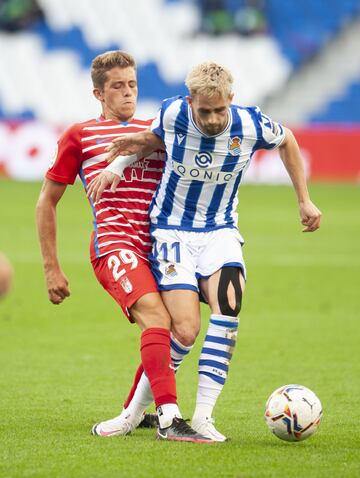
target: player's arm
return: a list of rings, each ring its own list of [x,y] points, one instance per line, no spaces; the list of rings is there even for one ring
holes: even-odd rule
[[[110,186],[110,192],[116,192],[117,185],[118,185],[121,179],[122,174],[125,168],[135,162],[143,159],[149,155],[154,151],[163,147],[163,142],[159,137],[152,133],[151,133],[150,141],[145,144],[142,139],[135,138],[135,142],[139,141],[139,146],[141,146],[138,154],[133,154],[125,156],[118,156],[113,159],[112,152],[108,157],[109,165],[90,182],[87,191],[87,196],[94,202],[99,201],[105,189]],[[136,136],[144,133],[135,133],[137,134],[123,136],[127,138],[130,136]],[[154,135],[159,140],[152,140]],[[122,141],[122,137],[118,137],[119,141]],[[127,147],[127,151],[132,148]],[[112,148],[111,146],[106,149]]]
[[[148,130],[146,131],[124,135],[121,135],[113,140],[111,144],[106,148],[109,153],[107,159],[110,163],[118,156],[132,155],[136,154],[138,158],[142,158],[159,149],[166,149],[162,139],[154,133]]]
[[[122,174],[125,168],[129,166],[135,162],[139,160],[136,154],[132,155],[126,156],[119,156],[114,160],[91,181],[87,189],[87,196],[95,203],[100,199],[104,190],[110,185],[110,192],[116,192],[117,186],[121,179]]]
[[[56,208],[59,201],[63,195],[67,186],[66,184],[60,183],[49,179],[45,179],[36,207],[36,215],[38,235],[42,253],[45,276],[49,299],[54,304],[59,304],[71,294],[68,286],[68,281],[61,268],[57,257],[56,236]]]
[[[321,214],[320,210],[311,202],[306,182],[306,178],[304,169],[304,165],[298,144],[291,130],[285,127],[285,137],[279,147],[280,156],[291,179],[297,196],[301,221],[304,226],[303,232],[312,232],[320,228]]]

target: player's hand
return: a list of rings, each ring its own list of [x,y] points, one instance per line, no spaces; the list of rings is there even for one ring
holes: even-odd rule
[[[320,226],[321,216],[321,211],[309,200],[300,204],[300,212],[301,222],[305,227],[302,232],[313,232],[317,230]]]
[[[113,161],[118,155],[124,156],[131,155],[139,153],[144,145],[143,137],[138,133],[131,133],[133,134],[121,135],[113,140],[111,141],[113,142],[104,149],[109,152],[109,153],[106,159],[109,163]]]
[[[60,270],[54,269],[50,269],[45,271],[46,281],[49,299],[52,303],[57,305],[63,302],[65,298],[70,296],[70,291],[68,285],[68,281],[64,273]]]
[[[100,200],[103,192],[109,185],[111,185],[110,192],[116,192],[117,186],[121,179],[121,176],[118,175],[109,171],[103,170],[99,175],[90,182],[87,193],[88,198],[89,198],[95,203]]]

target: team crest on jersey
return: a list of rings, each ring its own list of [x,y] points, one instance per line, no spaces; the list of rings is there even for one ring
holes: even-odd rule
[[[237,136],[236,136],[232,138],[229,138],[228,145],[228,149],[230,154],[234,156],[236,156],[240,154],[241,148],[241,139]]]
[[[176,270],[175,265],[171,263],[166,267],[165,274],[166,276],[171,278],[177,276],[178,274],[178,272]]]
[[[133,290],[133,286],[128,277],[125,277],[121,279],[120,283],[124,291],[128,294],[132,292]]]

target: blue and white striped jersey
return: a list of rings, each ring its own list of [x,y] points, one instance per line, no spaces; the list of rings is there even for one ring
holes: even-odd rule
[[[150,207],[150,220],[154,227],[194,231],[208,231],[224,227],[237,227],[237,193],[241,180],[254,152],[259,149],[271,149],[280,145],[285,135],[284,128],[263,114],[258,107],[242,107],[234,105],[230,106],[227,126],[221,134],[214,136],[207,136],[200,131],[193,120],[190,106],[184,97],[177,96],[163,101],[161,108],[151,127],[152,131],[164,140],[167,155],[163,176]]]

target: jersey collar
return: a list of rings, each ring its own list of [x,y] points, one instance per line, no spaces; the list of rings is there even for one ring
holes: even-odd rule
[[[118,121],[111,119],[106,119],[103,114],[99,114],[101,115],[97,118],[97,122],[102,122],[106,121],[108,122],[112,122],[126,126],[132,123],[133,119],[129,120],[131,121],[126,121],[124,122]]]

